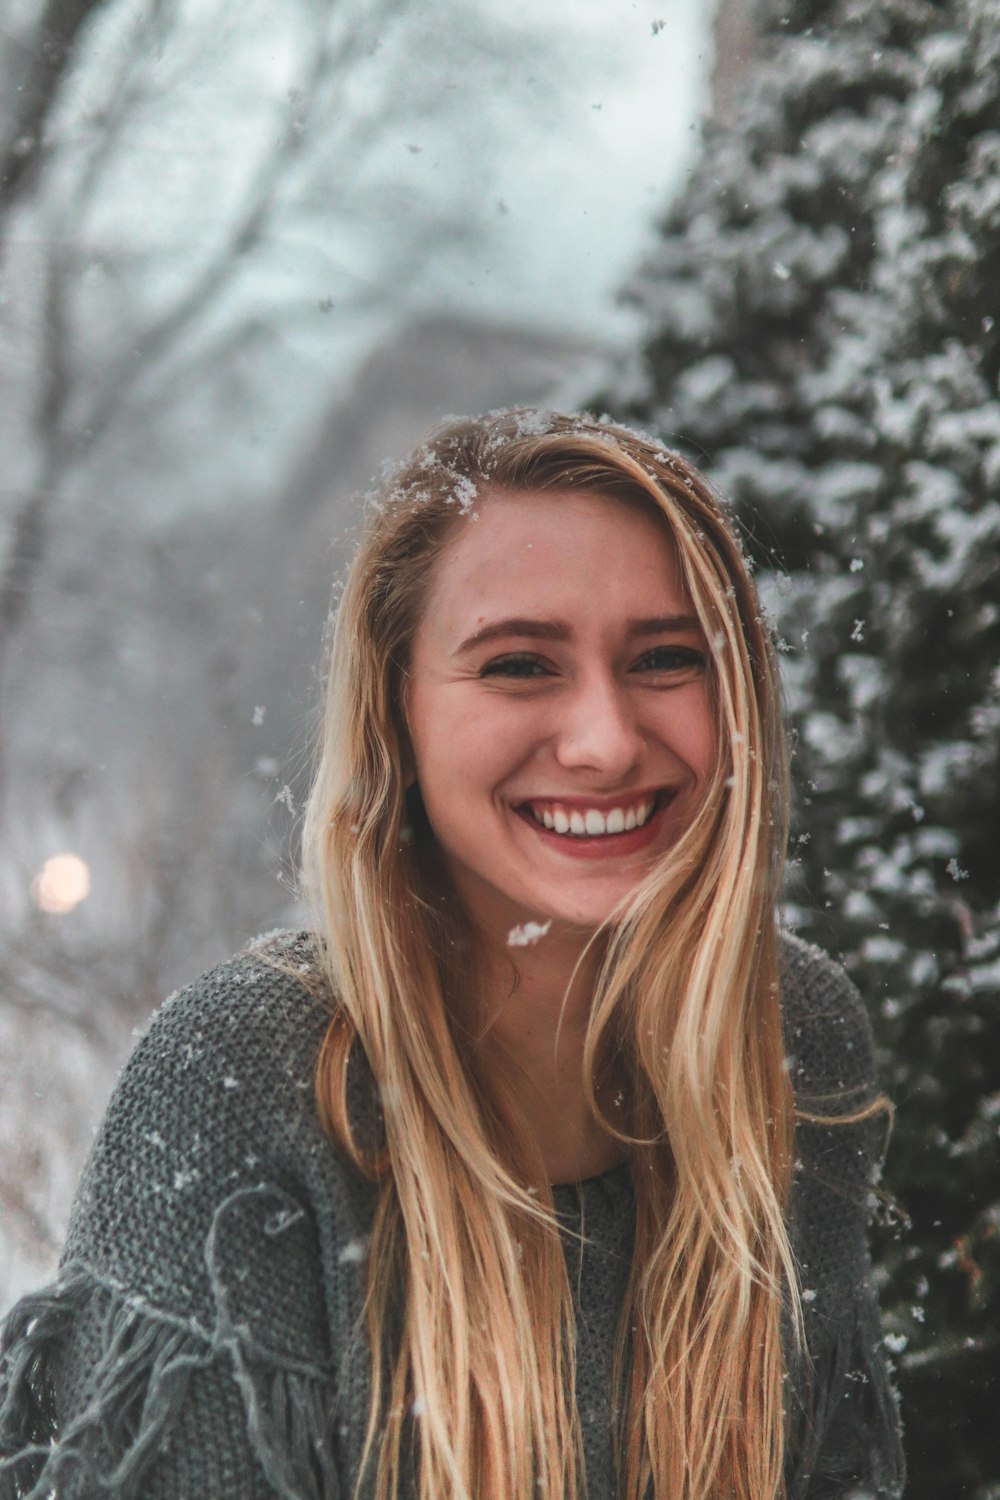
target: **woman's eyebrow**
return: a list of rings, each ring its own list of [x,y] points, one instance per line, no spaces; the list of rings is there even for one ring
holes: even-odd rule
[[[461,654],[499,638],[520,637],[558,641],[568,641],[573,633],[569,625],[557,620],[544,620],[519,617],[512,617],[495,621],[483,626],[463,641],[454,654]],[[629,639],[666,633],[700,631],[700,622],[696,616],[688,614],[678,614],[631,620],[627,623],[625,633]]]
[[[692,614],[677,614],[630,621],[625,632],[630,639],[642,636],[681,632],[693,632],[702,630],[701,623],[697,616]]]
[[[455,654],[460,654],[495,639],[514,636],[561,641],[568,640],[572,633],[568,624],[555,620],[542,620],[519,617],[501,619],[483,626],[462,642]]]

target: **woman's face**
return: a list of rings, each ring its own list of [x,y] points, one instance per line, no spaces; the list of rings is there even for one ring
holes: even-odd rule
[[[435,565],[422,618],[414,637],[405,703],[415,770],[427,815],[462,900],[478,929],[501,938],[524,921],[564,923],[591,930],[604,920],[686,827],[713,767],[714,739],[706,644],[686,591],[666,524],[642,506],[575,491],[566,493],[501,492],[478,502],[478,515],[463,521]]]

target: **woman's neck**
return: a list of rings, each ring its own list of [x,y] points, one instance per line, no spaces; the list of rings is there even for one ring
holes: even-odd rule
[[[508,1060],[508,1077],[529,1132],[534,1136],[551,1183],[579,1181],[599,1174],[623,1159],[624,1151],[593,1116],[584,1094],[584,1045],[602,951],[595,945],[588,950],[585,936],[573,931],[550,928],[539,941],[514,950],[484,941],[479,950],[474,990],[479,997],[479,1033]]]

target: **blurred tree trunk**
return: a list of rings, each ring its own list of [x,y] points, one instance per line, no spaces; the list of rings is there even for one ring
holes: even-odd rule
[[[746,0],[718,0],[712,24],[713,57],[709,89],[709,110],[712,117],[722,123],[730,122],[738,112],[741,94],[748,76],[752,71],[758,48],[753,8]]]

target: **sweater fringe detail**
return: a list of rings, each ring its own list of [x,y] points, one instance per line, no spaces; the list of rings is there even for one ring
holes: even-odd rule
[[[877,1354],[883,1341],[878,1309],[870,1295],[863,1298],[855,1320],[832,1339],[808,1383],[806,1401],[792,1413],[792,1448],[798,1455],[795,1473],[788,1476],[788,1500],[898,1500],[903,1491],[905,1470],[898,1397],[886,1361]]]
[[[282,1500],[337,1500],[339,1493],[332,1438],[335,1397],[328,1371],[267,1365],[238,1328],[227,1328],[224,1315],[212,1335],[190,1322],[163,1313],[78,1266],[68,1266],[55,1284],[20,1301],[0,1330],[0,1500],[98,1500],[142,1500],[151,1463],[179,1417],[193,1374],[226,1361],[243,1400],[249,1444],[271,1491]],[[99,1330],[99,1345],[87,1379],[86,1397],[70,1422],[59,1421],[54,1394],[59,1358],[76,1324]]]

